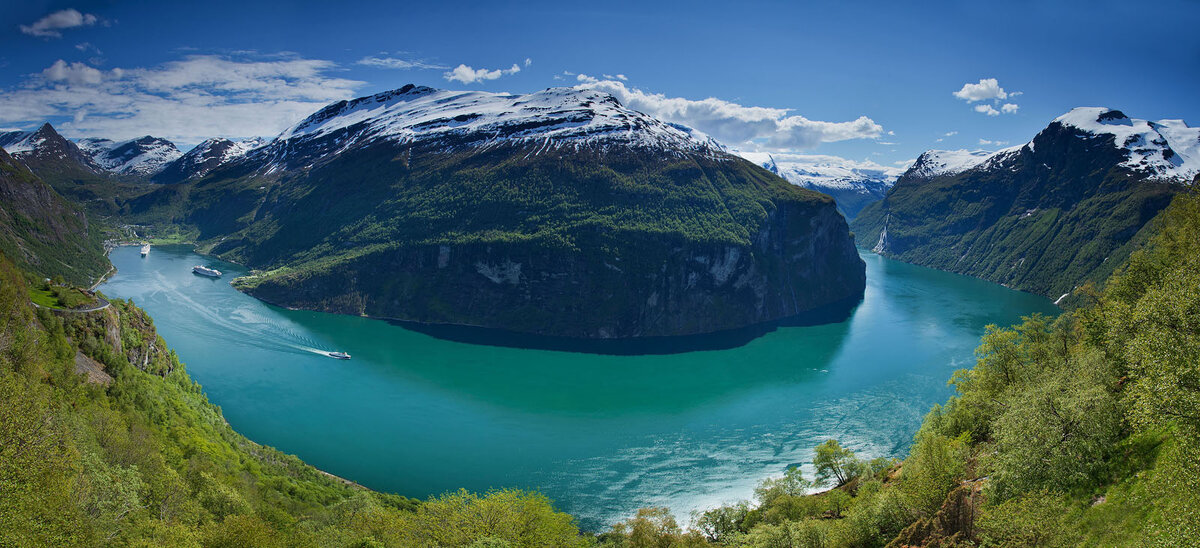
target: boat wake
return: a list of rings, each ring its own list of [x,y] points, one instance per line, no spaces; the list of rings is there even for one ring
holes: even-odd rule
[[[287,322],[261,314],[251,306],[241,306],[230,311],[225,311],[201,304],[185,292],[168,283],[161,273],[155,273],[160,288],[174,304],[185,307],[192,313],[192,317],[219,327],[221,331],[237,336],[226,338],[221,338],[222,342],[231,342],[259,348],[265,348],[296,353],[329,356],[332,351],[321,348],[321,344]]]

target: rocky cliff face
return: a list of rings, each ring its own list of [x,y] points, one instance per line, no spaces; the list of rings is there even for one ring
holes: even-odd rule
[[[640,238],[622,242],[619,248],[607,245],[570,250],[534,245],[504,243],[413,246],[376,252],[323,271],[271,278],[245,286],[251,295],[285,306],[431,323],[472,325],[547,335],[588,338],[618,338],[698,334],[737,328],[784,318],[839,301],[860,298],[865,284],[865,268],[832,201],[813,204],[785,204],[769,217],[750,245],[702,244],[675,237]]]

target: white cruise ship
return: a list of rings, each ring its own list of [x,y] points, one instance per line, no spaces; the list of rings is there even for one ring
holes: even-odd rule
[[[222,273],[218,270],[199,265],[193,266],[193,273],[200,275],[217,278],[221,277]]]

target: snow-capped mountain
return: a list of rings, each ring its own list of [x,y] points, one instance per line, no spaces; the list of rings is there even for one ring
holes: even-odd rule
[[[979,277],[1060,300],[1085,280],[1101,280],[1135,248],[1129,243],[1145,233],[1151,220],[1194,180],[1200,170],[1200,128],[1191,128],[1179,120],[1148,121],[1129,118],[1118,110],[1084,106],[1054,119],[1029,142],[995,152],[969,151],[927,151],[897,181],[884,199],[863,209],[851,225],[861,245],[902,260]]]
[[[842,213],[850,219],[869,203],[883,198],[899,176],[905,171],[901,168],[885,166],[868,161],[860,162],[830,155],[773,154],[762,152],[747,152],[737,151],[738,155],[784,178],[793,184],[828,194],[834,197]]]
[[[566,146],[602,148],[612,145],[670,151],[724,151],[720,145],[705,135],[686,127],[665,122],[626,107],[609,94],[591,89],[553,88],[524,95],[493,93],[478,91],[450,91],[409,84],[399,89],[330,105],[286,130],[264,149],[278,161],[283,160],[291,167],[297,167],[295,156],[304,148],[303,158],[311,159],[380,140],[442,144],[448,147],[470,146],[483,147],[505,144],[539,144],[546,150]]]
[[[101,167],[86,153],[78,146],[60,135],[48,122],[33,131],[13,131],[0,134],[0,146],[15,158],[25,164],[36,172],[41,168],[47,168],[57,171],[63,169],[81,169],[85,172],[94,173],[102,171]]]
[[[908,177],[914,177],[928,179],[939,176],[956,174],[973,168],[1001,153],[1021,148],[1020,146],[998,151],[974,150],[929,150],[921,154],[918,158],[904,175]]]
[[[163,167],[153,178],[154,182],[167,183],[174,183],[197,177],[201,177],[220,167],[244,156],[249,152],[260,147],[269,142],[267,138],[256,137],[238,142],[222,138],[214,138],[206,140]]]
[[[1153,179],[1189,183],[1200,171],[1200,128],[1189,127],[1183,120],[1162,120],[1155,122],[1130,118],[1120,111],[1101,107],[1078,107],[1055,119],[1044,132],[1065,128],[1083,138],[1109,144],[1126,158],[1119,165],[1132,171],[1144,174]],[[1035,141],[996,151],[932,150],[924,152],[903,176],[927,179],[945,175],[952,175],[1004,161],[1026,147],[1034,147]]]
[[[1200,128],[1189,127],[1181,120],[1162,120],[1155,122],[1130,118],[1120,111],[1101,107],[1079,107],[1057,118],[1053,122],[1076,129],[1094,139],[1110,142],[1116,147],[1124,150],[1127,158],[1121,165],[1131,170],[1143,172],[1156,179],[1191,181],[1200,171]]]
[[[99,138],[90,138],[80,139],[77,143],[84,152],[90,155],[99,166],[108,171],[124,174],[149,175],[156,173],[165,165],[179,158],[182,154],[173,143],[165,139],[148,136],[124,141],[115,141]]]

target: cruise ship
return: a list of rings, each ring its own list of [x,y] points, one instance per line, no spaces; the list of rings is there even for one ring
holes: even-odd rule
[[[147,257],[150,251],[150,244],[146,243],[141,246],[140,253],[142,257]]]
[[[199,265],[193,266],[193,273],[204,276],[218,278],[223,274],[218,270]]]

